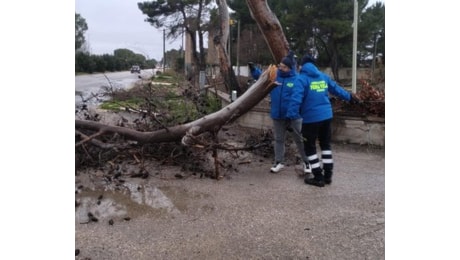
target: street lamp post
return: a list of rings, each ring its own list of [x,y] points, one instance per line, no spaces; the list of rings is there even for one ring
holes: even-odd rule
[[[354,11],[353,32],[353,43],[352,72],[352,93],[356,93],[357,69],[357,41],[358,21],[358,1],[354,0]]]
[[[166,59],[165,44],[165,29],[163,29],[163,73],[165,73],[165,63]]]

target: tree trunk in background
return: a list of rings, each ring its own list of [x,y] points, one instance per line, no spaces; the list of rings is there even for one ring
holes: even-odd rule
[[[201,28],[201,23],[205,1],[203,0],[199,0],[198,10],[197,23],[196,23],[198,35],[199,45],[199,62],[200,60],[199,66],[199,70],[205,71],[206,69],[206,64],[205,53],[203,35],[204,35],[203,30],[202,26]]]
[[[228,92],[231,90],[236,90],[239,97],[242,93],[242,92],[235,74],[232,68],[230,59],[228,58],[228,54],[226,48],[229,38],[229,20],[228,7],[225,0],[218,0],[217,2],[219,10],[220,24],[220,29],[219,34],[215,36],[213,40],[217,53],[220,65],[220,71],[224,79],[224,83]]]
[[[334,78],[335,81],[340,81],[339,76],[339,70],[338,57],[337,46],[335,42],[336,41],[331,41],[331,45],[329,49],[331,54],[330,59],[330,65]]]

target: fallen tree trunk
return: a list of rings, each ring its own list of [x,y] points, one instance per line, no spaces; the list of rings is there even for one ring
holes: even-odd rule
[[[246,0],[249,9],[251,14],[251,17],[255,20],[267,43],[274,59],[278,64],[282,58],[288,54],[289,48],[289,44],[285,36],[280,23],[278,19],[275,14],[271,11],[266,0]]]
[[[186,135],[197,136],[205,132],[217,133],[222,126],[232,122],[258,104],[272,89],[275,85],[277,67],[272,65],[262,74],[258,81],[239,98],[225,107],[218,111],[186,124],[174,126],[169,128],[151,132],[140,132],[133,129],[122,127],[106,125],[93,121],[75,120],[75,129],[84,129],[97,131],[99,135],[116,133],[130,140],[136,141],[140,143],[155,143],[177,141],[185,137]],[[81,145],[82,141],[75,145]]]

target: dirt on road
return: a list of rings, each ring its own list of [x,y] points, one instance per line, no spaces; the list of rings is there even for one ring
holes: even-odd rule
[[[163,165],[154,160],[144,162],[143,167],[149,172],[149,176],[128,177],[129,169],[137,166],[126,164],[113,169],[112,175],[119,174],[119,178],[108,180],[105,168],[77,171],[75,178],[75,239],[76,259],[280,259],[385,259],[385,153],[384,148],[335,143],[333,147],[334,173],[333,183],[322,188],[305,185],[301,173],[302,168],[295,157],[295,147],[288,151],[287,167],[278,174],[269,173],[273,157],[250,152],[239,152],[238,156],[227,155],[226,160],[233,166],[223,172],[223,178],[217,180],[178,166]],[[226,134],[228,142],[244,142],[246,129],[234,128]]]

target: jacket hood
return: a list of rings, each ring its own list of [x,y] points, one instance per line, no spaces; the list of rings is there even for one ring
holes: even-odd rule
[[[314,77],[318,77],[320,74],[320,72],[317,67],[313,64],[309,62],[307,63],[305,63],[301,68],[300,72],[306,73],[309,76]]]
[[[295,69],[292,69],[286,72],[284,72],[279,69],[278,68],[277,73],[278,76],[283,78],[292,77],[296,75],[296,73]]]
[[[281,60],[281,64],[282,63],[288,67],[292,70],[296,70],[297,68],[296,60],[295,59],[294,55],[295,55],[293,51],[291,50],[290,50],[287,56],[286,56]]]

